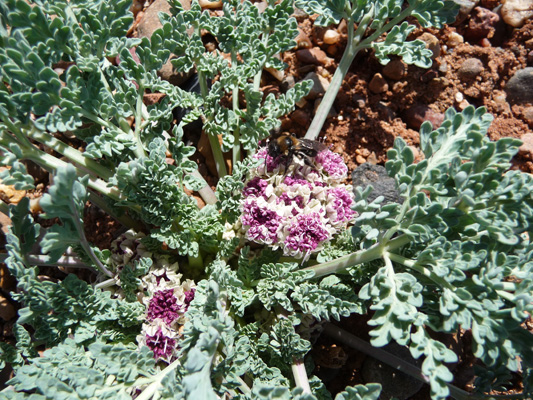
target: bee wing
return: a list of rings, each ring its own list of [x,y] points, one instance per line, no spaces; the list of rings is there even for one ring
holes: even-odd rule
[[[328,148],[324,143],[318,141],[306,139],[299,139],[300,145],[301,147],[318,152],[322,151]]]

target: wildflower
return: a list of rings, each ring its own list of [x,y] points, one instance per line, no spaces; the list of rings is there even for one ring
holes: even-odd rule
[[[344,186],[340,186],[328,190],[327,194],[328,204],[326,208],[330,221],[335,225],[349,221],[352,219],[355,213],[351,208],[353,201],[351,193]]]
[[[168,289],[166,290],[161,290],[156,292],[150,300],[147,311],[147,316],[150,321],[152,321],[158,318],[162,319],[167,324],[172,324],[179,317],[178,313],[181,307],[177,303],[177,299],[174,295],[174,289]]]
[[[270,246],[274,249],[281,249],[285,255],[306,259],[313,253],[321,250],[326,242],[331,240],[336,234],[346,229],[347,225],[353,220],[355,213],[351,208],[353,204],[353,196],[351,187],[340,183],[347,175],[348,170],[341,156],[328,150],[323,150],[310,162],[294,157],[287,172],[280,157],[271,158],[266,147],[258,150],[254,157],[266,159],[264,163],[251,170],[250,177],[243,190],[242,215],[239,221],[232,227],[227,227],[223,237],[230,238],[239,235],[249,241]]]
[[[308,254],[318,248],[319,244],[330,238],[330,234],[324,225],[321,216],[317,213],[311,213],[309,214],[300,214],[295,217],[290,225],[287,229],[287,233],[284,242],[284,246],[285,254],[301,258],[303,255]]]
[[[342,179],[347,176],[348,169],[342,158],[339,154],[335,153],[328,149],[326,149],[317,154],[315,161],[322,166],[322,167],[332,179]]]
[[[282,220],[281,216],[274,210],[270,208],[269,204],[262,199],[251,198],[251,201],[247,201],[244,205],[243,215],[241,220],[244,227],[247,227],[246,237],[250,240],[260,243],[268,244],[272,244],[277,242],[278,231],[280,228]]]
[[[144,344],[150,348],[153,352],[156,359],[161,359],[169,361],[171,357],[175,352],[177,348],[177,340],[172,333],[160,326],[157,326],[153,332],[148,331],[145,334]]]

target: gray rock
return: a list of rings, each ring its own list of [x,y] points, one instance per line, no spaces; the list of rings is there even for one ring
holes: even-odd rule
[[[468,58],[462,63],[458,71],[459,77],[463,80],[468,80],[473,79],[479,75],[484,69],[483,63],[479,59],[475,58]]]
[[[452,1],[460,6],[459,12],[456,18],[456,22],[454,23],[460,23],[467,19],[467,18],[472,10],[479,2],[479,0],[452,0]]]
[[[313,86],[310,91],[306,98],[307,99],[312,100],[317,98],[325,93],[329,86],[329,81],[325,78],[318,74],[314,72],[310,72],[305,76],[304,80],[313,80]]]
[[[507,94],[509,101],[516,103],[533,103],[533,67],[527,67],[517,71],[509,80],[504,88]]]
[[[369,194],[368,201],[370,202],[380,196],[384,196],[384,203],[388,203],[392,202],[401,203],[403,202],[396,187],[396,183],[395,179],[388,176],[386,169],[382,166],[369,163],[365,163],[358,166],[352,173],[352,183],[353,187],[360,187],[364,189],[370,185],[373,187],[373,191]]]

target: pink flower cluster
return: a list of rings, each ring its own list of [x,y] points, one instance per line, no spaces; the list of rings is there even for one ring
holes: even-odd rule
[[[341,156],[327,149],[320,152],[309,165],[297,157],[289,163],[289,170],[285,171],[286,162],[282,157],[272,158],[268,153],[267,148],[261,148],[255,157],[266,160],[252,171],[243,191],[242,214],[240,221],[232,229],[237,231],[236,234],[251,242],[268,245],[276,249],[281,249],[286,256],[306,259],[313,253],[320,251],[325,243],[347,227],[354,217],[352,186],[340,183],[346,178],[348,170]]]
[[[176,356],[183,326],[186,321],[185,314],[195,294],[195,285],[193,281],[189,280],[182,281],[182,275],[177,272],[177,264],[163,263],[163,265],[155,266],[150,271],[142,280],[147,294],[142,300],[146,307],[146,320],[142,327],[141,334],[136,338],[140,346],[146,345],[152,350],[156,359],[169,362]]]
[[[141,241],[145,234],[128,231],[112,242],[112,268],[119,271],[126,265],[131,265],[142,258],[149,258],[153,261],[148,273],[141,278],[137,297],[146,307],[146,314],[141,333],[136,337],[139,347],[146,346],[152,350],[156,359],[169,362],[176,356],[183,327],[187,319],[185,314],[195,295],[196,287],[194,281],[188,279],[184,281],[177,262],[172,262],[167,255],[154,254],[147,250]],[[113,295],[120,298],[125,295],[118,288]]]

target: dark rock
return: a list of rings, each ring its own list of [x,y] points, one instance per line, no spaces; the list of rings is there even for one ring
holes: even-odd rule
[[[387,82],[386,81],[380,73],[376,73],[373,77],[369,83],[369,90],[372,92],[377,94],[382,93],[387,91],[389,87]]]
[[[391,61],[386,65],[385,65],[382,71],[384,76],[390,79],[398,81],[406,76],[408,71],[408,67],[406,63],[405,63],[400,59],[395,59]]]
[[[381,384],[382,388],[380,395],[380,400],[388,400],[394,398],[401,400],[406,400],[418,392],[423,387],[423,382],[408,375],[396,369],[381,361],[379,361],[371,357],[367,357],[361,369],[361,374],[365,383],[377,382]],[[417,367],[421,366],[421,359],[415,360],[411,355],[409,349],[394,342],[392,342],[383,348],[387,352]]]
[[[507,94],[509,101],[517,103],[528,102],[533,102],[533,67],[527,67],[516,72],[507,83],[504,88]]]
[[[296,82],[294,76],[292,75],[288,75],[282,80],[281,85],[281,89],[285,92],[294,87]]]
[[[384,196],[384,203],[388,203],[393,202],[402,203],[403,199],[401,198],[397,189],[395,179],[388,176],[386,169],[382,166],[369,163],[365,163],[358,166],[352,173],[352,184],[354,188],[358,187],[365,188],[370,185],[373,187],[373,191],[369,194],[368,201],[370,202],[380,196]]]
[[[405,121],[408,127],[415,130],[418,130],[424,121],[430,121],[434,129],[438,128],[444,120],[444,114],[434,111],[426,105],[422,104],[418,104],[408,109],[405,115]]]
[[[489,39],[493,37],[500,22],[500,15],[482,7],[477,7],[473,10],[465,36],[466,40],[470,42],[477,42],[485,38]]]
[[[474,58],[469,58],[464,60],[461,65],[458,71],[459,77],[463,80],[469,80],[474,79],[482,72],[484,68],[483,64],[480,59]]]
[[[332,64],[333,60],[326,55],[326,53],[319,48],[316,47],[311,49],[302,49],[296,51],[296,56],[300,62],[306,64],[310,64],[328,66]]]

